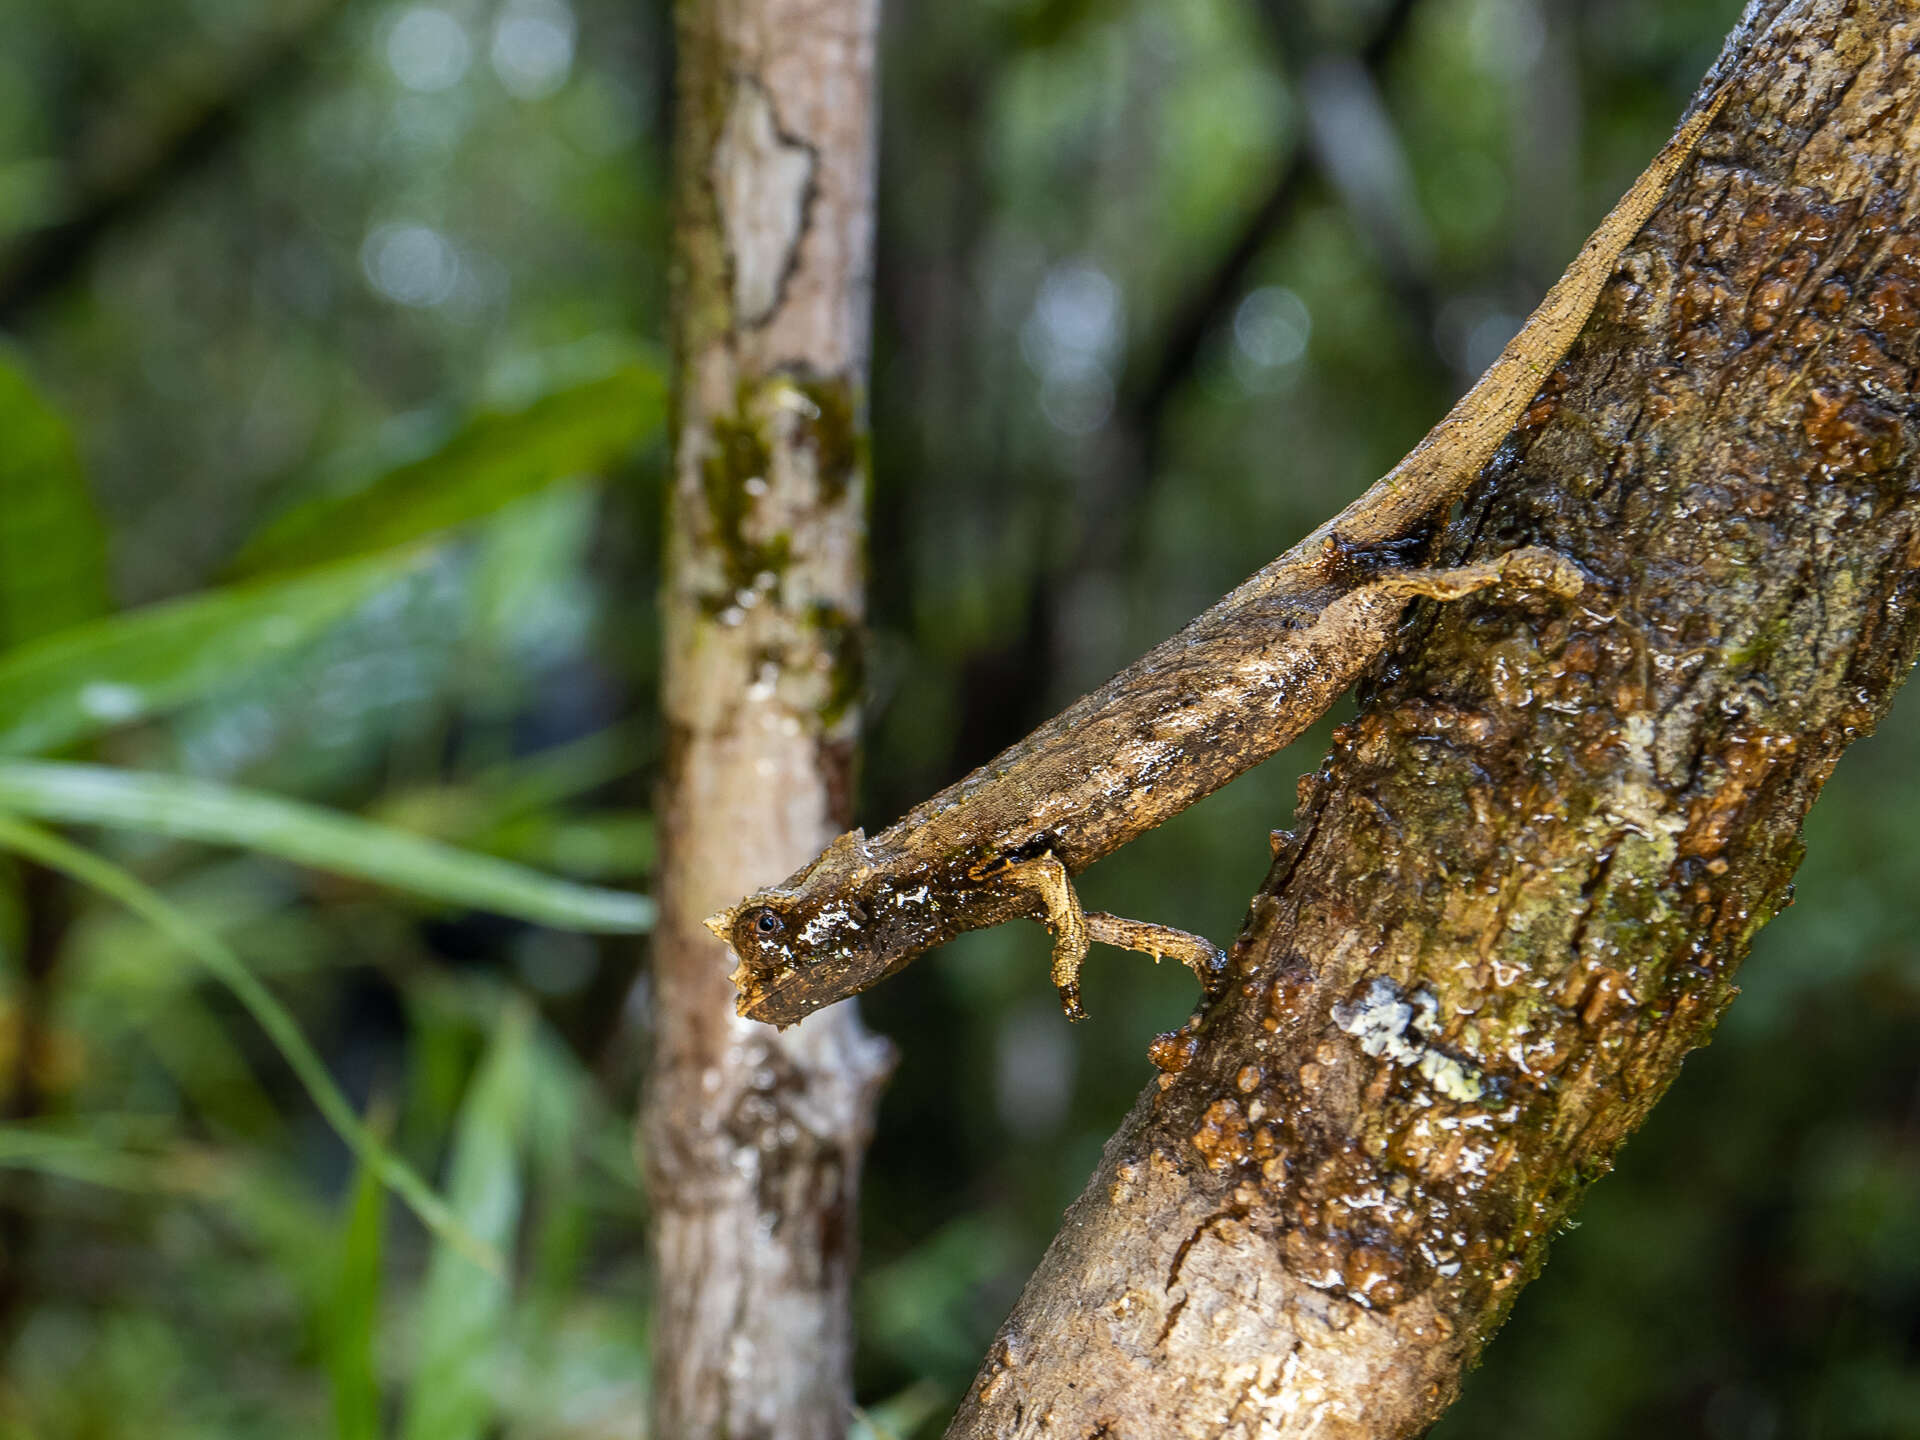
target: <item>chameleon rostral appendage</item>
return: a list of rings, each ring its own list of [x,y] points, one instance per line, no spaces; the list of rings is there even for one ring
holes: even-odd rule
[[[1321,715],[1387,647],[1408,599],[1457,600],[1497,583],[1567,599],[1580,593],[1584,577],[1568,558],[1532,547],[1457,569],[1401,568],[1405,551],[1443,518],[1510,431],[1578,333],[1625,245],[1638,233],[1724,101],[1719,93],[1701,105],[1606,219],[1497,362],[1410,454],[1362,497],[1123,672],[874,838],[852,830],[787,881],[748,897],[705,922],[736,953],[740,1014],[783,1025],[876,983],[925,951],[971,929],[1025,917],[1049,923],[1055,931],[1054,974],[1069,1014],[1076,1012],[1079,963],[1092,940],[1180,956],[1208,984],[1217,977],[1217,949],[1194,936],[1184,950],[1160,928],[1081,910],[1070,878],[1275,753]]]

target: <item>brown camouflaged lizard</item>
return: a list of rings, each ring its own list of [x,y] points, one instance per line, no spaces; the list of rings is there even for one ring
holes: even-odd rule
[[[1577,566],[1553,552],[1529,548],[1456,569],[1393,568],[1447,512],[1492,456],[1581,329],[1621,251],[1642,228],[1724,101],[1724,88],[1696,110],[1602,223],[1499,359],[1410,453],[1363,496],[1133,665],[874,838],[854,829],[782,884],[757,892],[704,923],[738,955],[739,1014],[783,1026],[876,983],[924,952],[966,931],[1022,917],[1044,921],[1055,935],[1051,973],[1069,1019],[1082,1019],[1077,974],[1091,940],[1182,960],[1210,991],[1221,981],[1225,955],[1210,942],[1186,932],[1082,909],[1070,878],[1276,753],[1326,710],[1386,648],[1407,598],[1458,599],[1501,581],[1575,597],[1584,583]]]

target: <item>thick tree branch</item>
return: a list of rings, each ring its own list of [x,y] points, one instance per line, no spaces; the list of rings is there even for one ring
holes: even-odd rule
[[[1920,414],[1912,392],[1920,350],[1920,19],[1896,0],[1799,0],[1754,7],[1721,68],[1735,89],[1694,160],[1620,265],[1585,334],[1484,480],[1455,544],[1477,558],[1520,544],[1552,545],[1585,566],[1594,584],[1574,608],[1515,598],[1472,600],[1418,620],[1317,776],[1233,953],[1240,984],[1154,1051],[1164,1074],[1138,1102],[991,1350],[950,1436],[1410,1437],[1433,1423],[1583,1193],[1712,1028],[1755,931],[1787,902],[1802,818],[1840,754],[1882,715],[1920,643]]]

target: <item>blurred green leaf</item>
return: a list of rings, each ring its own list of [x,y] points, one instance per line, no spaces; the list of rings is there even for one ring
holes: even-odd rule
[[[547,1034],[537,1035],[529,1066],[529,1155],[536,1219],[528,1245],[525,1296],[517,1309],[522,1328],[532,1311],[557,1320],[578,1283],[593,1232],[587,1191],[576,1174],[580,1155],[580,1129],[605,1123],[604,1104],[598,1104],[593,1085],[564,1043]]]
[[[509,1289],[503,1273],[478,1270],[450,1246],[436,1244],[415,1329],[420,1340],[402,1430],[405,1440],[475,1440],[485,1432],[496,1408],[490,1372],[508,1316]],[[473,1079],[457,1122],[449,1184],[450,1202],[465,1227],[489,1246],[505,1252],[514,1237],[522,1202],[521,1154],[529,1111],[527,1100],[531,1082],[532,1019],[524,1004],[505,1006],[487,1053]]]
[[[23,232],[54,224],[64,217],[68,204],[66,167],[51,157],[33,156],[0,163],[0,236],[10,241]]]
[[[0,1168],[29,1170],[113,1189],[140,1191],[175,1188],[155,1157],[133,1153],[105,1142],[93,1133],[34,1125],[0,1125]]]
[[[630,933],[649,930],[655,912],[651,898],[563,882],[493,857],[466,853],[428,839],[296,801],[208,781],[81,764],[0,760],[0,809],[68,823],[104,824],[179,838],[240,846],[303,864],[448,901],[564,928]]]
[[[921,1380],[886,1400],[864,1410],[857,1410],[848,1432],[848,1440],[908,1440],[930,1419],[946,1406],[945,1394],[941,1386],[930,1380]]]
[[[445,1002],[447,994],[463,992],[468,988],[449,976],[426,971],[405,986],[401,996],[408,1009],[405,1096],[400,1135],[404,1148],[413,1153],[425,1153],[442,1145],[452,1130],[464,1092],[476,1064],[479,1038],[497,1024],[499,1006],[495,1006],[484,1020]]]
[[[336,1433],[340,1440],[378,1440],[380,1433],[380,1394],[374,1362],[382,1273],[387,1192],[370,1166],[359,1164],[339,1242],[339,1268],[327,1312],[327,1362],[332,1381]],[[368,1129],[384,1138],[391,1130],[391,1112],[377,1111],[368,1118]]]
[[[577,481],[548,487],[501,510],[475,527],[465,574],[467,588],[463,642],[474,655],[495,657],[484,693],[476,676],[476,703],[512,705],[529,672],[545,667],[557,653],[590,650],[592,622],[598,608],[592,557],[603,523],[603,495],[598,485]]]
[[[433,536],[497,511],[514,500],[555,483],[602,470],[660,431],[665,417],[665,383],[659,367],[630,360],[611,373],[555,391],[514,412],[484,411],[476,414],[435,451],[390,470],[345,493],[321,497],[293,509],[268,526],[235,558],[234,571],[247,575],[291,570],[378,552]]]
[[[956,1219],[894,1262],[871,1269],[860,1280],[857,1301],[863,1333],[883,1351],[921,1371],[949,1375],[962,1383],[972,1372],[985,1339],[973,1300],[979,1290],[1015,1263],[1014,1243],[1008,1231],[989,1218],[976,1215]]]
[[[141,1101],[179,1121],[187,1113],[227,1143],[256,1144],[285,1133],[284,1099],[263,1085],[245,1051],[257,1048],[245,1022],[234,1017],[228,996],[205,984],[204,970],[192,955],[160,940],[142,917],[114,907],[90,907],[74,918],[60,956],[60,1022],[80,1047],[86,1079],[84,1104],[88,1109],[114,1095],[114,1084],[152,1077],[155,1064],[177,1094],[144,1094]],[[231,942],[243,932],[251,969],[260,975],[291,969],[273,926],[312,923],[314,917],[288,903],[297,897],[299,876],[288,869],[269,874],[247,858],[222,858],[214,863],[167,874],[166,897],[198,924]]]
[[[237,1135],[258,1136],[273,1134],[282,1124],[279,1108],[254,1073],[229,1028],[208,1004],[206,994],[180,977],[194,971],[146,943],[125,958],[168,974],[159,987],[151,983],[136,992],[123,983],[125,972],[102,978],[98,971],[69,979],[66,1009],[92,1034],[95,1045],[142,1044],[203,1121]],[[83,985],[90,993],[76,994]]]
[[[554,806],[631,773],[634,755],[647,746],[646,726],[631,723],[610,727],[557,746],[515,758],[475,778],[470,788],[488,796],[499,818]]]
[[[476,1239],[441,1198],[363,1124],[288,1011],[245,966],[233,950],[127,871],[54,835],[8,815],[0,814],[0,848],[28,857],[118,901],[193,954],[226,985],[268,1035],[326,1120],[356,1156],[410,1207],[429,1231],[480,1267],[498,1274],[502,1265],[497,1251]]]
[[[592,880],[631,880],[650,874],[655,857],[656,835],[652,813],[640,811],[611,811],[574,816],[543,814],[530,815],[504,825],[485,835],[481,841],[489,850],[526,864]]]
[[[320,1334],[335,1285],[338,1252],[326,1242],[334,1218],[332,1205],[317,1190],[309,1173],[258,1147],[240,1145],[202,1152],[201,1166],[208,1174],[199,1197],[218,1207],[221,1220],[242,1242],[243,1252],[253,1267],[252,1287],[263,1294],[284,1285],[286,1300],[298,1306],[313,1333]]]
[[[0,350],[0,652],[98,616],[109,608],[104,529],[93,505],[72,432],[9,354]]]
[[[647,741],[639,726],[623,725],[465,775],[456,783],[417,786],[375,801],[366,812],[371,820],[577,878],[600,881],[630,880],[649,875],[655,860],[656,838],[652,813],[640,810],[565,811],[565,804],[633,772],[636,755],[646,753]]]
[[[406,573],[420,558],[411,553],[337,567],[301,577],[214,591],[138,609],[64,630],[0,656],[0,752],[27,753],[61,748],[124,724],[171,710],[281,654],[296,649]]]

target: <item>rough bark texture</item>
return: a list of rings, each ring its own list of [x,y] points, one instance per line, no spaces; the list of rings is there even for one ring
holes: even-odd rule
[[[1912,393],[1919,350],[1920,12],[1891,0],[1777,0],[1753,9],[1722,64],[1736,88],[1693,162],[1620,264],[1583,338],[1554,374],[1467,508],[1453,548],[1475,558],[1531,543],[1572,555],[1596,582],[1574,607],[1497,595],[1417,614],[1358,719],[1340,732],[1235,946],[1236,987],[1153,1051],[1159,1068],[998,1338],[949,1436],[1381,1437],[1418,1435],[1438,1415],[1576,1203],[1716,1022],[1755,930],[1788,902],[1802,818],[1842,751],[1881,716],[1920,643],[1920,418]]]
[[[841,1005],[783,1034],[734,1018],[730,955],[699,923],[705,915],[804,862],[846,825],[859,682],[866,467],[862,392],[869,308],[876,0],[683,0],[678,9],[675,278],[676,407],[666,589],[665,705],[669,728],[659,926],[654,939],[655,1041],[642,1127],[658,1268],[653,1434],[674,1439],[840,1440],[849,1421],[851,1336],[848,1308],[859,1166],[889,1052]]]

